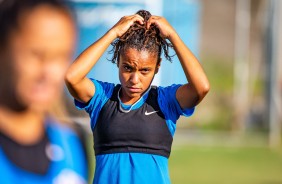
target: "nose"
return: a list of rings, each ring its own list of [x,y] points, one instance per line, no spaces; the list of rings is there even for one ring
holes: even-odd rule
[[[130,77],[130,82],[133,84],[138,84],[139,82],[139,77],[137,73],[135,72],[133,72]]]
[[[42,78],[48,79],[48,80],[53,82],[58,80],[62,78],[67,67],[67,64],[66,64],[61,61],[59,61],[55,58],[44,58],[46,59],[41,62],[41,72]]]

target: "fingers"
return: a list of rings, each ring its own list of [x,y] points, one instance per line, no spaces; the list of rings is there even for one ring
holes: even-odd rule
[[[138,22],[140,24],[144,24],[144,18],[141,16],[137,14],[133,15],[134,17],[133,18],[133,22]]]
[[[121,19],[125,19],[125,21],[129,21],[131,25],[132,24],[135,22],[138,22],[140,24],[144,24],[144,18],[137,14],[134,15],[126,16]]]
[[[116,37],[121,37],[130,27],[131,26],[136,22],[140,24],[144,24],[144,18],[139,15],[135,14],[136,15],[125,16],[120,19],[114,26],[113,25],[112,31],[113,29],[116,35]]]
[[[151,16],[147,22],[146,29],[149,29],[150,27],[150,26],[154,25],[159,29],[160,33],[160,35],[162,38],[166,38],[166,39],[170,37],[175,32],[173,28],[167,21],[164,17],[158,16]]]
[[[148,30],[152,24],[156,24],[154,25],[159,26],[158,23],[158,21],[163,17],[156,16],[152,16],[148,19],[146,27]]]

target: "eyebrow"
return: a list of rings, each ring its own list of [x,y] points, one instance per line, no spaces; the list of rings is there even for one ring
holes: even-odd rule
[[[127,63],[129,62],[125,62],[121,64],[124,66],[127,66],[133,68],[131,69],[136,69],[137,67],[134,66],[134,65]],[[154,68],[150,66],[144,66],[146,67],[139,68],[137,69],[140,70],[145,70],[143,69],[151,70]]]
[[[122,65],[126,65],[132,67],[133,67],[135,66],[127,62],[123,62]]]
[[[141,70],[145,70],[143,69],[151,70],[153,68],[151,67],[145,67],[138,69]]]

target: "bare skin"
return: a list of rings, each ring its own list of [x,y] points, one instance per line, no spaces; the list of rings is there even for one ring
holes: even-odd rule
[[[19,29],[14,31],[9,41],[8,49],[11,53],[13,57],[12,59],[14,68],[17,74],[16,82],[13,87],[16,92],[16,97],[19,104],[24,108],[19,111],[8,107],[0,103],[0,131],[19,143],[25,145],[29,145],[37,142],[43,136],[44,130],[44,122],[46,114],[57,98],[61,93],[63,89],[64,77],[73,53],[75,44],[75,26],[70,16],[61,11],[46,5],[41,5],[21,16]],[[9,78],[4,79],[9,81]]]
[[[65,80],[69,90],[73,96],[73,97],[82,102],[87,103],[92,98],[95,93],[95,86],[86,76],[95,65],[98,60],[113,40],[123,35],[135,21],[143,25],[144,21],[140,15],[132,15],[121,18],[119,22],[112,28],[101,38],[89,47],[76,59],[67,72]],[[147,23],[147,28],[154,24],[158,27],[161,33],[161,36],[169,40],[173,45],[189,83],[182,86],[177,90],[176,98],[183,109],[194,107],[205,97],[209,90],[209,82],[200,64],[197,59],[193,54],[186,46],[171,25],[167,22],[165,18],[157,16],[152,16]],[[119,75],[122,87],[122,93],[120,97],[123,103],[132,104],[138,100],[141,96],[149,87],[154,76],[157,72],[160,66],[157,62],[158,58],[156,56],[143,51],[139,52],[133,49],[128,49],[120,55],[119,70]]]

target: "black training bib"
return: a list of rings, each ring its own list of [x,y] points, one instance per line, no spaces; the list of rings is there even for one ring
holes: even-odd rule
[[[173,138],[167,126],[163,113],[162,113],[158,104],[158,95],[156,87],[152,87],[145,103],[139,108],[126,113],[120,111],[119,108],[118,91],[121,86],[117,85],[114,89],[112,96],[106,103],[101,110],[99,115],[93,132],[94,140],[94,147],[96,155],[113,153],[132,152],[155,154],[164,156],[168,158],[170,154]]]

